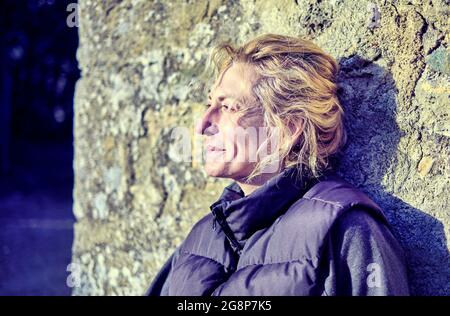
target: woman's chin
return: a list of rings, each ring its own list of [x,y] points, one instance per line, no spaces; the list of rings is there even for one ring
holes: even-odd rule
[[[213,177],[224,177],[225,169],[223,163],[215,161],[207,161],[204,166],[204,169],[207,175]]]

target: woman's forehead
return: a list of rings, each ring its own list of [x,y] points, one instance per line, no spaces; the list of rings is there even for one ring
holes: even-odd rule
[[[251,90],[255,76],[255,72],[252,66],[242,63],[234,64],[221,73],[221,74],[211,88],[208,95],[208,98],[215,97],[219,99],[228,98],[239,99],[244,98],[248,98],[251,94]]]

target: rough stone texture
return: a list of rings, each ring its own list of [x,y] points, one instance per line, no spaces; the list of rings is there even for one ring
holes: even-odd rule
[[[73,288],[73,295],[141,295],[163,262],[186,235],[193,224],[206,213],[228,181],[208,179],[197,163],[177,163],[171,130],[178,126],[192,127],[206,96],[190,88],[191,80],[197,78],[212,44],[229,39],[239,44],[261,33],[269,32],[300,36],[311,39],[338,60],[341,66],[341,99],[347,112],[347,124],[350,137],[339,171],[348,180],[366,192],[385,209],[408,255],[412,292],[417,295],[450,294],[449,236],[450,122],[449,24],[449,1],[355,1],[351,0],[259,1],[168,1],[124,0],[93,1],[83,0],[79,7],[80,22],[78,60],[83,75],[77,84],[75,100],[75,168],[74,211],[77,219],[73,249],[73,262],[79,264],[81,274],[80,285]]]

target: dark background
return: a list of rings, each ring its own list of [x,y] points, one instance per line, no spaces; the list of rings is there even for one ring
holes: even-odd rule
[[[74,85],[79,76],[76,59],[78,40],[77,28],[68,26],[66,21],[70,13],[67,9],[68,4],[76,1],[48,0],[1,0],[0,5],[0,218],[0,295],[70,295],[71,289],[65,284],[69,273],[66,269],[71,260],[71,250],[73,238],[72,192],[73,184],[73,139],[72,134]]]

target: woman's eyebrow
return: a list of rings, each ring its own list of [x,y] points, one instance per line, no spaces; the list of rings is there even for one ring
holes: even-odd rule
[[[222,95],[218,97],[218,100],[221,101],[226,100],[224,99],[235,98],[231,95]],[[212,100],[212,99],[211,95],[208,95],[208,100]]]

